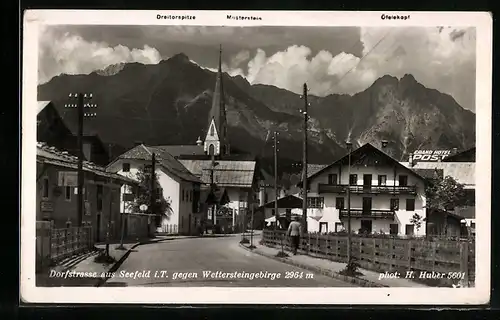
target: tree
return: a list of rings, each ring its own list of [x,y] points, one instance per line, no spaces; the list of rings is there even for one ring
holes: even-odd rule
[[[453,177],[447,176],[444,178],[434,180],[429,183],[426,189],[427,208],[433,210],[452,210],[457,207],[467,205],[467,199],[464,185],[458,182]]]
[[[410,223],[414,225],[418,234],[418,232],[421,227],[422,223],[425,219],[421,216],[419,214],[415,213],[410,220]]]
[[[458,182],[452,176],[446,176],[446,177],[430,181],[426,188],[427,207],[428,211],[431,215],[436,211],[450,211],[458,207],[464,206],[468,204],[468,200],[464,185]],[[447,235],[448,230],[448,217],[445,215],[443,228],[441,231],[441,235]]]
[[[161,220],[163,216],[169,217],[172,213],[171,202],[166,200],[163,196],[162,192],[157,191],[162,189],[160,189],[160,185],[158,179],[158,175],[154,172],[155,186],[156,186],[154,190],[151,190],[151,174],[147,173],[142,170],[140,170],[136,173],[135,177],[138,182],[138,186],[134,201],[130,203],[130,207],[133,212],[140,212],[140,206],[144,204],[148,206],[148,213],[156,215],[155,220],[156,226],[159,226],[161,224]],[[155,202],[152,209],[150,208],[151,204],[151,192],[155,192]]]

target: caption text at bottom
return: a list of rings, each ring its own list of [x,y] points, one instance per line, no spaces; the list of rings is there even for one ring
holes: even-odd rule
[[[215,271],[189,272],[171,272],[164,270],[159,270],[153,271],[149,270],[135,271],[128,271],[124,270],[117,272],[80,272],[70,271],[58,272],[52,269],[49,274],[51,278],[55,277],[60,278],[119,278],[130,279],[153,278],[157,278],[177,280],[181,280],[196,279],[200,278],[205,279],[246,279],[250,280],[259,279],[267,279],[271,280],[280,279],[314,279],[314,274],[300,271],[271,272],[265,271],[254,272],[238,271],[229,272]]]

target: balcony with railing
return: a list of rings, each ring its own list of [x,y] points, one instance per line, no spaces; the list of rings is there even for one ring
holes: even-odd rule
[[[390,219],[390,220],[394,219],[395,213],[393,210],[389,210],[373,209],[369,210],[357,209],[350,209],[350,214],[352,219],[361,218],[386,219]],[[339,216],[341,219],[344,218],[348,218],[348,210],[346,209],[340,209]]]
[[[323,184],[319,183],[318,186],[318,193],[347,193],[347,188],[351,187],[350,188],[350,192],[353,194],[399,194],[416,195],[417,191],[416,186],[391,186],[387,185],[383,186],[377,185],[378,186],[370,185],[351,185],[343,184],[341,185]]]

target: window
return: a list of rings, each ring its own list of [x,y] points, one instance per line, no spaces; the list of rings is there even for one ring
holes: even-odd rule
[[[157,188],[156,189],[156,199],[161,199],[163,193],[163,189],[159,187]]]
[[[385,186],[387,181],[387,176],[385,175],[379,175],[378,178],[378,185],[381,186]]]
[[[319,232],[322,233],[328,233],[328,222],[320,222],[319,225]]]
[[[350,185],[357,185],[357,174],[351,174],[349,178],[349,181]]]
[[[344,209],[344,199],[343,197],[340,197],[336,198],[336,209]]]
[[[264,192],[264,203],[267,203],[268,201],[268,196],[267,192]]]
[[[215,148],[213,144],[210,144],[209,149],[209,155],[214,155],[215,153]]]
[[[475,222],[471,222],[471,228],[475,228],[476,226]]]
[[[395,211],[399,210],[399,199],[395,198],[394,199],[390,199],[390,209]]]
[[[122,166],[122,171],[125,172],[130,172],[130,163],[123,163]]]
[[[271,212],[272,216],[275,216],[275,209],[272,209]],[[241,210],[240,209],[240,211],[241,211]]]
[[[65,189],[65,200],[71,201],[71,191],[72,191],[70,186],[66,186]]]
[[[343,229],[343,223],[341,222],[336,222],[335,225],[335,232],[341,232]]]
[[[404,175],[400,175],[399,178],[399,186],[403,186],[403,187],[408,185],[408,176]]]
[[[184,189],[181,190],[182,196],[181,195],[182,199],[182,202],[186,201],[185,200],[185,194]]]
[[[324,198],[322,197],[309,197],[311,198],[307,198],[308,206],[308,208],[323,208],[324,200]]]
[[[49,196],[49,182],[48,178],[44,178],[43,180],[42,189],[42,197],[44,198],[48,198]]]
[[[193,199],[193,190],[190,190],[190,194],[189,201],[191,201],[192,203]]]
[[[210,131],[210,136],[214,136],[215,134],[214,126],[212,125],[211,124]]]
[[[103,186],[101,185],[97,185],[97,211],[102,211],[103,207],[103,202],[102,198],[103,194]]]
[[[336,185],[338,180],[337,181],[338,177],[337,174],[329,174],[328,177],[328,184],[331,185]]]
[[[409,236],[413,236],[414,234],[414,225],[412,224],[407,224],[405,227],[406,234],[405,232],[405,234]]]
[[[398,233],[398,224],[390,224],[390,235],[397,235]]]
[[[406,211],[414,211],[415,209],[415,199],[406,199]]]

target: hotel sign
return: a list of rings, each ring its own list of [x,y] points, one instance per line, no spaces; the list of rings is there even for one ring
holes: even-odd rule
[[[451,154],[453,152],[450,150],[416,150],[413,155],[413,161],[428,162],[436,162],[440,161]]]

